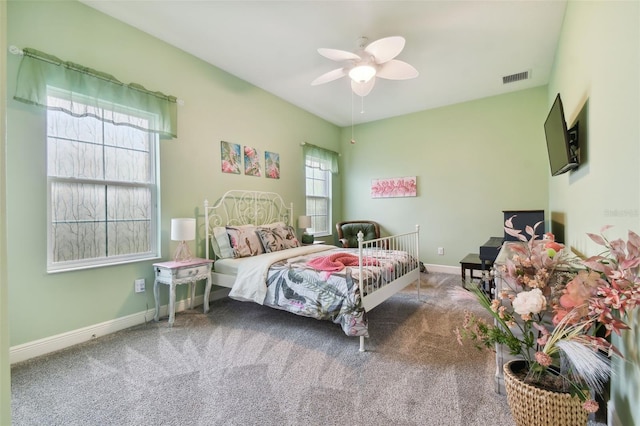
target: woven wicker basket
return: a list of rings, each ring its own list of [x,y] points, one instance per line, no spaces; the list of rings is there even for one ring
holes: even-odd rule
[[[513,360],[503,364],[504,380],[508,403],[513,417],[517,426],[586,426],[589,414],[582,408],[582,403],[578,397],[574,397],[567,393],[553,392],[535,387],[524,382],[514,375],[512,370],[519,371],[527,365],[523,360]]]

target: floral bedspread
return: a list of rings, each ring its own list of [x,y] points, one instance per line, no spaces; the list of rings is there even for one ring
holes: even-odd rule
[[[334,249],[278,261],[272,264],[267,275],[267,294],[262,304],[287,311],[300,315],[330,321],[340,325],[345,333],[350,336],[368,336],[367,317],[361,302],[361,297],[358,283],[359,267],[350,265],[339,271],[318,271],[307,265],[309,261],[320,256],[329,256],[338,252],[347,252],[357,255],[357,249]],[[413,261],[406,253],[385,250],[375,253],[376,265],[364,267],[365,283],[365,293],[372,287],[382,286],[402,274],[397,271],[410,267]]]

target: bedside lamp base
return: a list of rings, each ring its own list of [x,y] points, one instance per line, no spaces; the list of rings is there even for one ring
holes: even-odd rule
[[[175,253],[174,260],[176,262],[186,262],[194,258],[193,257],[193,256],[186,241],[181,241],[178,246]]]

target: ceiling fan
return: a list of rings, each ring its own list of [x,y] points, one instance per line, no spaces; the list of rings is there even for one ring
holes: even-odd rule
[[[359,38],[359,49],[354,53],[337,49],[319,48],[318,53],[327,58],[336,61],[345,63],[342,67],[335,69],[324,74],[312,81],[311,85],[315,86],[336,80],[347,75],[351,78],[351,87],[353,92],[362,97],[368,95],[374,86],[376,77],[394,80],[401,80],[414,78],[418,76],[418,71],[411,65],[403,61],[394,59],[404,49],[405,39],[400,36],[382,38],[367,44],[367,37]]]

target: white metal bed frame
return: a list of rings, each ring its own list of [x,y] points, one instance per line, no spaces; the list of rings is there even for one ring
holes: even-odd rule
[[[258,226],[278,222],[282,222],[292,226],[293,214],[293,202],[287,206],[280,195],[272,192],[237,190],[229,190],[212,205],[205,198],[204,203],[206,238],[205,259],[211,259],[210,249],[213,236],[213,228],[220,226],[235,226],[251,224]],[[214,269],[212,273],[212,285],[232,288],[236,278],[230,275],[217,273]]]
[[[283,222],[292,226],[293,212],[293,203],[287,206],[279,194],[271,192],[234,190],[229,190],[211,206],[207,200],[204,201],[206,235],[206,245],[205,252],[207,260],[211,258],[210,250],[213,227],[231,225],[235,226],[250,224],[259,226],[277,222]],[[358,279],[363,308],[367,312],[410,284],[417,281],[418,299],[420,295],[419,229],[416,224],[415,231],[372,240],[364,241],[362,233],[358,234],[359,277],[363,277],[363,257],[369,257],[388,250],[394,250],[406,252],[411,261],[402,268],[384,272],[383,284],[376,284],[365,286],[362,279]],[[211,284],[231,288],[235,281],[235,276],[217,273],[213,270]],[[360,336],[360,352],[364,351],[364,336]]]

